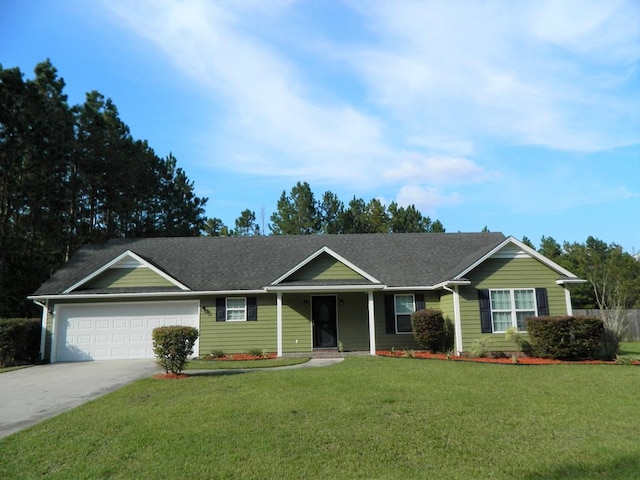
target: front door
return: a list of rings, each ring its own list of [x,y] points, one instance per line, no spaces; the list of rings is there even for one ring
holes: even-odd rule
[[[313,347],[315,348],[328,348],[337,347],[337,317],[336,296],[312,296]]]

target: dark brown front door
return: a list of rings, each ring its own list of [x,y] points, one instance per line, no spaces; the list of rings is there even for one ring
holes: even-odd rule
[[[337,317],[336,296],[312,296],[313,347],[315,348],[328,348],[337,347]]]

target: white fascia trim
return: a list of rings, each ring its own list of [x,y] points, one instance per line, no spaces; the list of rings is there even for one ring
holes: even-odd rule
[[[143,266],[148,268],[182,290],[190,290],[189,288],[161,270],[151,264],[130,250],[126,251],[100,268],[67,289],[62,293],[70,293],[80,286],[99,275],[120,261],[124,258],[128,257],[138,262]]]
[[[385,290],[388,291],[395,291],[418,290],[433,290],[446,289],[446,287],[463,285],[470,285],[471,281],[464,279],[460,279],[456,280],[451,280],[439,283],[434,285],[422,286],[400,286],[386,287]]]
[[[329,291],[334,292],[362,292],[386,289],[384,285],[325,285],[303,286],[288,286],[274,285],[265,287],[266,292],[300,293],[309,292],[325,292]]]
[[[459,279],[465,276],[466,274],[491,257],[509,243],[511,243],[523,250],[529,255],[559,273],[572,279],[579,279],[575,275],[551,260],[545,257],[533,249],[512,236],[511,235],[488,253],[479,259],[456,276],[455,279]]]
[[[223,295],[233,295],[262,294],[267,292],[264,288],[259,290],[237,290],[215,291],[187,291],[132,293],[112,293],[90,294],[61,294],[47,295],[29,296],[28,299],[33,301],[54,300],[93,299],[122,298],[143,298],[148,297],[152,298],[163,297],[196,297],[214,295],[220,296]]]
[[[562,279],[556,280],[556,284],[560,285],[569,284],[582,284],[587,283],[587,280],[583,279],[575,278],[571,278],[569,279]]]
[[[381,282],[354,264],[332,250],[326,246],[323,247],[311,255],[280,277],[274,281],[271,285],[277,285],[291,275],[309,263],[320,255],[324,253],[328,254],[368,280],[379,285]]]

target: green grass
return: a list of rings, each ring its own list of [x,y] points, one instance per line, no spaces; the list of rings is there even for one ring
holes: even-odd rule
[[[296,365],[308,362],[310,358],[306,357],[304,358],[287,358],[267,359],[234,361],[222,360],[190,360],[185,367],[185,371],[192,370],[237,369],[252,369],[269,368]]]
[[[397,358],[351,357],[332,367],[196,377],[180,380],[145,379],[0,441],[0,478],[100,479],[223,478],[233,479],[298,478],[381,479],[414,478],[481,479],[637,479],[640,468],[640,367],[611,365],[570,365],[536,366],[496,365]]]
[[[621,342],[619,348],[619,355],[626,357],[635,357],[640,358],[640,342]]]

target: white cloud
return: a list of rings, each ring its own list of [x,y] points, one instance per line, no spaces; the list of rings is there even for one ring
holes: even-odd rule
[[[445,194],[435,188],[431,187],[426,188],[418,185],[407,185],[400,188],[396,200],[400,206],[415,205],[421,211],[430,215],[434,215],[438,207],[458,204],[462,202],[462,196],[456,192],[449,194]]]
[[[481,183],[490,179],[491,175],[478,165],[470,160],[462,158],[435,156],[427,156],[410,152],[405,154],[397,164],[382,172],[383,177],[390,180],[412,181],[421,183],[438,184]]]
[[[259,22],[253,9],[245,7],[254,3],[228,6],[206,2],[179,3],[166,1],[161,3],[126,2],[110,6],[136,33],[149,41],[169,57],[177,69],[188,74],[213,96],[209,101],[213,104],[222,103],[226,117],[223,127],[207,132],[213,148],[226,152],[224,159],[214,155],[211,160],[216,166],[261,175],[299,176],[304,174],[306,178],[361,178],[371,162],[387,156],[388,152],[381,138],[381,125],[378,119],[363,112],[348,102],[329,102],[313,99],[311,86],[304,75],[304,67],[288,59],[285,53],[270,45],[269,39],[255,35],[251,27]],[[271,8],[268,14],[277,17],[277,13]],[[287,7],[288,2],[281,2],[281,6]]]
[[[632,89],[638,70],[633,65],[640,57],[640,7],[633,0],[625,2],[560,2],[552,0],[524,2],[415,2],[409,1],[356,3],[378,40],[375,47],[369,45],[351,50],[345,56],[371,90],[370,98],[392,113],[408,133],[436,137],[444,135],[472,141],[486,140],[519,145],[540,145],[560,150],[591,152],[638,143],[639,113],[628,106],[640,103],[637,88]],[[619,101],[622,95],[627,104]]]
[[[350,188],[378,187],[374,195],[388,195],[399,188],[397,201],[429,209],[462,202],[462,193],[444,193],[448,185],[479,185],[497,178],[509,160],[488,158],[489,153],[505,146],[539,146],[567,152],[591,152],[638,143],[640,94],[636,85],[640,46],[639,23],[640,9],[636,1],[605,2],[509,1],[346,1],[333,6],[353,15],[353,34],[340,36],[338,41],[328,33],[335,25],[313,24],[311,34],[304,24],[290,24],[299,12],[308,20],[313,18],[313,2],[243,0],[225,3],[196,0],[188,2],[163,1],[105,2],[105,7],[117,14],[118,21],[167,59],[167,72],[193,81],[214,119],[202,126],[208,154],[201,159],[216,168],[251,174],[346,185]]]

